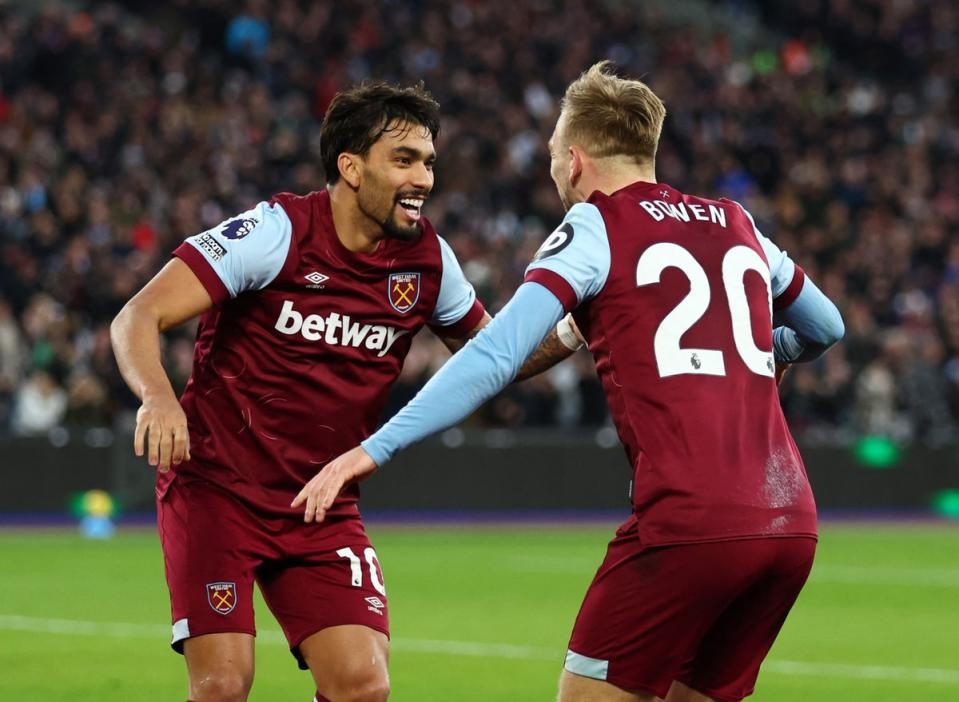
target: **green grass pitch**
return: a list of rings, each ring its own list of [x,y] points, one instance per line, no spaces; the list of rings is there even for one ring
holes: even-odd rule
[[[395,702],[528,702],[553,699],[571,623],[613,528],[596,526],[450,527],[423,528],[379,526],[369,528],[385,571],[394,638],[390,665]],[[813,575],[764,667],[754,700],[766,702],[900,702],[959,699],[959,525],[825,525]],[[0,530],[0,700],[92,702],[186,699],[185,669],[181,658],[169,650],[168,603],[157,536],[146,529],[124,531],[108,542],[87,541],[67,531]],[[267,609],[258,601],[257,675],[251,700],[309,702],[313,690],[308,674],[297,670]]]

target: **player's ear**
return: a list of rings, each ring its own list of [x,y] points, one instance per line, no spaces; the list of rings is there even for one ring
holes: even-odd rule
[[[583,161],[584,155],[583,151],[579,148],[575,146],[569,146],[570,155],[569,174],[569,178],[571,185],[576,186],[582,174],[584,165]]]
[[[361,180],[361,165],[359,156],[347,152],[343,152],[338,155],[337,165],[341,178],[352,188],[358,188]]]

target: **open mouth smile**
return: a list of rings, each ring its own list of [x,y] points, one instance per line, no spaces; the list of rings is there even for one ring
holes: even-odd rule
[[[400,207],[409,219],[414,222],[419,221],[421,214],[422,207],[425,201],[425,198],[417,197],[405,197],[399,199],[398,203]]]

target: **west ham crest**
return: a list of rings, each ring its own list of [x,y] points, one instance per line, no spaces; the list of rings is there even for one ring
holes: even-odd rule
[[[215,582],[206,584],[208,601],[213,610],[221,614],[226,615],[233,611],[236,605],[236,587],[234,582]]]
[[[397,311],[404,314],[413,308],[417,301],[420,293],[420,273],[391,273],[388,280],[388,296],[391,306]]]

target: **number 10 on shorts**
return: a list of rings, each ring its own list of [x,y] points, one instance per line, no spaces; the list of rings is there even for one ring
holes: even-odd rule
[[[369,568],[370,581],[374,589],[382,595],[386,595],[385,587],[379,576],[378,570],[379,566],[378,558],[373,547],[366,547],[363,554]],[[345,547],[336,551],[337,555],[349,560],[351,571],[351,582],[354,587],[362,587],[363,583],[363,577],[361,561],[354,551],[349,547]]]

